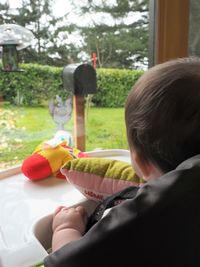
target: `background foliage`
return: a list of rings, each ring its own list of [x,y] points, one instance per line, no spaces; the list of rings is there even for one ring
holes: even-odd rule
[[[64,90],[63,87],[62,76],[63,68],[34,64],[22,64],[21,66],[25,71],[18,73],[19,72],[3,73],[0,77],[0,86],[2,95],[4,100],[14,104],[21,105],[35,106],[43,104],[43,103],[56,95],[59,95],[64,98],[65,98],[72,93]],[[108,69],[96,69],[97,77],[97,85],[98,89],[96,94],[93,94],[92,101],[95,106],[102,107],[123,107],[126,98],[130,90],[135,82],[143,72],[138,70]]]
[[[107,107],[124,107],[125,100],[130,90],[134,84],[144,71],[135,70],[131,70],[111,69],[98,69],[97,72],[97,76],[98,92],[93,97],[93,102],[96,106]]]
[[[98,92],[92,96],[91,112],[87,121],[87,149],[92,149],[97,147],[106,148],[127,148],[124,125],[123,108],[126,96],[133,85],[142,72],[135,69],[147,69],[148,61],[148,0],[118,0],[114,1],[96,0],[67,0],[71,5],[62,16],[55,16],[53,8],[57,0],[21,0],[21,7],[12,9],[8,1],[0,2],[0,24],[18,24],[32,31],[35,37],[32,43],[28,48],[20,50],[18,54],[20,66],[25,72],[1,73],[0,78],[0,106],[2,98],[5,102],[0,110],[0,164],[15,164],[29,154],[40,141],[52,137],[55,125],[48,113],[47,101],[57,94],[64,98],[71,93],[63,90],[62,75],[63,67],[71,63],[87,63],[92,64],[92,55],[95,51],[97,58],[97,76]],[[73,21],[72,14],[76,17]],[[105,107],[99,109],[95,107]]]
[[[71,3],[71,8],[66,10],[64,16],[60,17],[54,15],[53,6],[57,2],[52,0],[23,0],[21,8],[11,9],[8,1],[3,4],[0,3],[0,24],[9,23],[17,24],[25,27],[33,32],[35,39],[32,46],[20,51],[20,60],[26,63],[34,63],[57,66],[63,66],[75,62],[91,62],[91,56],[94,51],[97,55],[97,67],[124,68],[136,68],[147,65],[148,27],[148,0],[116,0],[116,2],[102,0],[98,1],[94,0],[76,1],[69,0],[68,3]],[[73,12],[75,19],[71,20]]]
[[[189,51],[190,55],[200,56],[200,29],[199,25],[200,17],[200,1],[198,0],[191,0],[190,3],[190,21],[189,40]]]

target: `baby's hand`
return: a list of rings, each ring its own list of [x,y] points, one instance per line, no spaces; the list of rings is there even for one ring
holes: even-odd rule
[[[67,207],[60,206],[62,207],[58,207],[55,212],[53,218],[53,222],[52,226],[53,232],[65,229],[73,229],[79,232],[82,236],[85,232],[86,227],[88,218],[87,215],[85,208],[81,206],[67,208]]]

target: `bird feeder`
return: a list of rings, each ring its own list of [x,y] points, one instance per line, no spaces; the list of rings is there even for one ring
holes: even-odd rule
[[[0,50],[2,54],[2,70],[7,72],[20,71],[21,71],[18,66],[18,53],[17,51],[25,48],[31,44],[29,43],[33,40],[34,36],[32,32],[21,26],[13,24],[2,24],[4,25],[0,25]]]

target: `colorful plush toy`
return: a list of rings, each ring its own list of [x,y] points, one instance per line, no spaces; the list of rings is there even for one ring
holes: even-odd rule
[[[58,131],[53,138],[40,144],[31,155],[24,160],[21,169],[25,176],[32,180],[40,180],[52,175],[58,178],[66,179],[70,183],[74,185],[86,198],[99,202],[103,201],[107,197],[127,187],[132,186],[141,187],[146,181],[137,176],[130,163],[107,158],[101,158],[89,157],[86,153],[74,148],[69,147],[67,144],[68,135],[67,137],[65,131]]]
[[[67,145],[67,139],[69,139],[68,133],[64,131],[58,131],[53,138],[38,145],[32,154],[25,159],[22,164],[21,170],[23,174],[27,177],[32,180],[40,180],[48,177],[52,175],[58,178],[66,179],[65,177],[60,171],[61,166],[69,161],[73,159],[84,157],[88,157],[87,154],[75,148],[72,148]]]
[[[118,160],[111,159],[107,158],[81,158],[74,160],[69,161],[61,167],[61,172],[66,178],[68,182],[72,184],[87,198],[99,202],[103,201],[107,197],[130,186],[134,186],[139,187],[145,184],[146,182],[145,180],[137,176],[137,175],[132,167],[129,163]]]

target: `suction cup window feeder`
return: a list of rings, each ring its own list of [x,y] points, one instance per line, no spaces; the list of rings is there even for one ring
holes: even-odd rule
[[[34,37],[33,33],[25,28],[19,25],[13,24],[2,24],[4,25],[0,25],[0,51],[2,55],[2,71],[9,72],[18,71],[22,71],[18,66],[18,53],[17,51],[25,48],[30,45]]]

